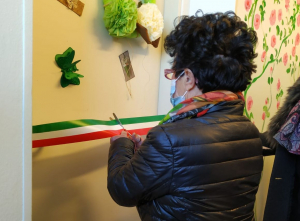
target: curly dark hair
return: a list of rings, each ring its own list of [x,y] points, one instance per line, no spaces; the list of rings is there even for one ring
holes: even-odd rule
[[[175,58],[172,61],[172,69],[176,70],[176,78],[182,69],[188,68],[192,71],[195,77],[198,81],[197,85],[204,93],[215,90],[229,90],[235,92],[244,91],[251,80],[252,73],[256,71],[256,66],[252,60],[258,56],[255,52],[255,48],[257,41],[257,36],[255,31],[247,27],[247,24],[240,19],[234,12],[230,11],[225,13],[205,14],[199,9],[194,16],[184,16],[176,18],[174,23],[178,23],[174,30],[166,37],[164,45],[166,51],[170,56]]]

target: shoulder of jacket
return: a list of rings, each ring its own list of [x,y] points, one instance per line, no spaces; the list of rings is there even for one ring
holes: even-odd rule
[[[154,139],[158,140],[165,139],[169,140],[168,136],[165,130],[166,126],[167,125],[158,125],[150,129],[147,135],[147,138],[150,139]]]

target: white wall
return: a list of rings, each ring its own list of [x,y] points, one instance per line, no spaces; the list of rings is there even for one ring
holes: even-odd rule
[[[1,87],[0,99],[1,105],[0,128],[0,142],[1,140],[0,154],[1,158],[0,163],[0,221],[27,221],[31,220],[31,125],[31,93],[32,59],[32,0],[18,0],[14,1],[2,0],[0,10],[0,29],[1,27],[0,38],[1,57],[0,61],[1,73],[0,89]]]
[[[190,0],[189,16],[190,15],[194,15],[197,10],[200,9],[205,13],[206,13],[225,12],[231,10],[231,11],[235,11],[235,6],[236,0],[208,0],[210,1],[204,0]]]
[[[79,17],[57,1],[41,0],[34,0],[34,9],[33,82],[33,125],[69,120],[84,119],[90,119],[109,120],[114,112],[121,118],[144,116],[157,114],[158,85],[161,53],[161,43],[157,49],[146,44],[142,38],[134,39],[114,39],[110,37],[104,26],[102,0],[83,1],[85,5],[82,17]],[[118,206],[111,198],[107,190],[107,167],[109,144],[109,139],[33,149],[33,221],[89,221],[140,220],[136,208],[127,208]],[[61,53],[70,46],[76,51],[75,59],[81,59],[77,66],[80,74],[84,75],[79,86],[69,86],[63,89],[59,84],[61,74],[60,69],[56,66],[54,58],[56,54]],[[128,50],[130,54],[135,76],[130,82],[133,97],[129,97],[118,55]],[[163,12],[164,1],[157,1],[158,8]]]

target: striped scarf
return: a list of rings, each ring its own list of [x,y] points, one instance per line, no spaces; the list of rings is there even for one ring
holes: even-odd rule
[[[240,92],[234,93],[230,91],[220,90],[218,91],[213,91],[197,96],[193,97],[182,102],[177,105],[172,109],[171,109],[165,117],[161,120],[159,124],[164,124],[187,118],[188,119],[202,116],[208,112],[212,107],[221,102],[228,101],[230,101],[240,99],[244,100],[243,94]]]

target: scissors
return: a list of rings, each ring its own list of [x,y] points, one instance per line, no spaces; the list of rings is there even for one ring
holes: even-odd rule
[[[115,119],[118,123],[123,129],[126,133],[127,131],[127,133],[132,139],[132,136],[124,127],[114,112],[113,115]]]

